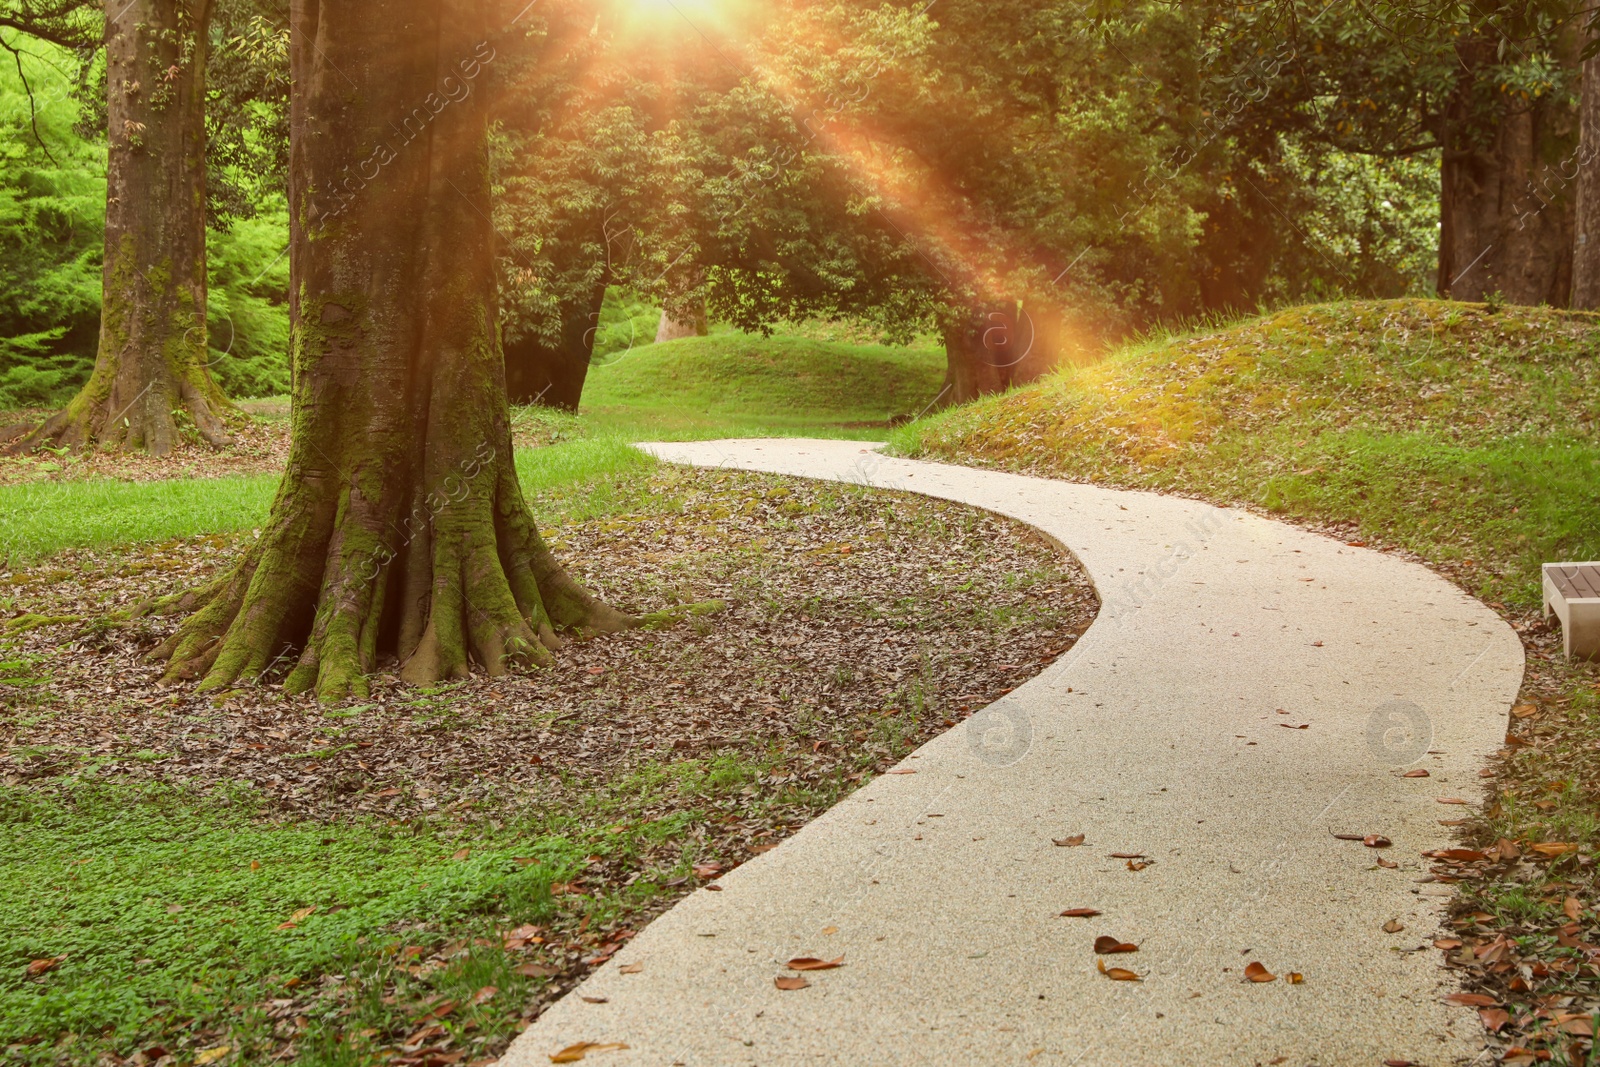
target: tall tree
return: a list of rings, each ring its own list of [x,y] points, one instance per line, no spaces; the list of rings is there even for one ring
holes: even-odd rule
[[[156,653],[169,659],[168,679],[204,675],[204,687],[217,688],[271,667],[289,649],[300,650],[285,687],[331,699],[366,692],[365,677],[387,653],[398,658],[401,676],[414,684],[465,676],[474,661],[492,674],[548,659],[558,629],[615,630],[633,621],[589,595],[558,565],[539,533],[516,478],[496,314],[494,230],[490,219],[489,94],[496,17],[490,0],[294,0],[291,12],[293,86],[290,177],[294,419],[288,467],[262,534],[235,567],[209,587],[161,605],[176,610],[199,608]]]
[[[1585,47],[1581,78],[1580,101],[1580,145],[1576,158],[1577,184],[1575,236],[1573,259],[1573,308],[1590,310],[1600,309],[1600,165],[1600,80],[1600,22],[1600,16],[1592,15],[1588,22],[1589,39]]]
[[[230,440],[219,416],[229,405],[208,372],[206,338],[205,87],[212,0],[106,0],[104,29],[107,95],[108,181],[100,338],[94,372],[71,403],[13,446],[27,449],[46,442],[144,449],[157,456],[168,453],[179,435],[179,417],[187,418],[205,441],[219,447]]]
[[[1439,293],[1470,302],[1498,294],[1512,303],[1566,305],[1570,300],[1575,190],[1566,182],[1540,183],[1575,147],[1578,133],[1571,92],[1576,43],[1570,22],[1529,2],[1496,5],[1456,39],[1457,83],[1437,122],[1443,152],[1441,171]]]

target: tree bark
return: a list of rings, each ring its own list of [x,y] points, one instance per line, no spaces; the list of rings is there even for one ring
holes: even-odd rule
[[[494,60],[488,0],[292,0],[291,317],[296,403],[288,468],[261,536],[232,570],[206,589],[159,605],[167,610],[199,608],[154,655],[169,658],[169,680],[204,675],[202,688],[222,688],[297,654],[284,688],[332,700],[367,692],[365,675],[392,653],[404,680],[417,684],[467,676],[473,662],[493,676],[519,665],[548,663],[558,629],[597,631],[624,628],[634,621],[592,598],[561,569],[541,538],[516,478],[496,314],[485,66]]]
[[[563,307],[560,341],[555,347],[530,334],[504,345],[504,353],[508,395],[512,403],[540,405],[570,411],[578,409],[591,360],[606,288],[603,277],[582,302]]]
[[[211,0],[107,0],[105,29],[108,107],[108,180],[100,338],[95,366],[88,382],[70,404],[12,447],[15,451],[54,441],[71,446],[142,448],[155,455],[166,455],[180,435],[180,420],[186,418],[205,441],[219,447],[230,441],[218,415],[230,406],[207,370],[204,96]]]
[[[1577,161],[1577,216],[1573,266],[1573,308],[1589,310],[1600,309],[1600,164],[1600,103],[1600,53],[1584,61],[1582,69],[1580,119],[1580,143]]]
[[[1447,107],[1441,175],[1441,217],[1438,292],[1453,299],[1478,302],[1496,296],[1511,304],[1566,306],[1571,292],[1575,189],[1569,167],[1573,159],[1574,117],[1568,108],[1548,98],[1517,100],[1496,88],[1486,101],[1483,82],[1495,60],[1497,42],[1486,35],[1469,38],[1457,47],[1463,67],[1455,96]]]
[[[708,325],[704,302],[698,305],[678,309],[676,316],[672,309],[663,309],[654,343],[661,343],[688,337],[708,336]]]
[[[939,400],[941,406],[968,402],[984,395],[1002,392],[1040,377],[1056,361],[1054,321],[1034,309],[1003,301],[992,308],[967,310],[945,327],[944,336],[948,368]]]

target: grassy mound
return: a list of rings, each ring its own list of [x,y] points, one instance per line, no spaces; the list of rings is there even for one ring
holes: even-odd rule
[[[1203,497],[1218,503],[1242,503],[1298,520],[1343,524],[1351,536],[1405,547],[1434,562],[1480,595],[1524,606],[1537,602],[1540,562],[1600,557],[1600,315],[1407,299],[1295,308],[1225,329],[1140,344],[1089,368],[1070,369],[1027,389],[983,401],[903,429],[894,441],[902,453]]]
[[[795,336],[760,337],[741,333],[723,333],[627,349],[604,357],[589,373],[580,410],[592,428],[639,438],[787,435],[882,437],[892,416],[919,413],[937,396],[945,367],[942,350],[849,344]]]

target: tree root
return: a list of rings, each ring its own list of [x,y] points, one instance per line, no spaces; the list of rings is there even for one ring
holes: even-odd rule
[[[258,677],[296,656],[283,684],[287,693],[313,692],[324,702],[369,695],[368,678],[385,652],[397,656],[400,678],[414,686],[467,677],[475,666],[493,677],[518,669],[551,665],[562,631],[584,636],[636,627],[642,622],[600,602],[570,578],[543,542],[505,462],[493,501],[465,501],[445,507],[398,549],[387,546],[364,526],[365,501],[348,488],[331,504],[308,491],[309,507],[284,509],[276,527],[257,540],[231,570],[204,588],[142,604],[139,613],[194,613],[149,656],[168,663],[163,682],[199,679],[203,692],[230,687],[241,678]]]

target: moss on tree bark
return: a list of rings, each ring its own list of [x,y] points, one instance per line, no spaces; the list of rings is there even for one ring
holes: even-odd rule
[[[203,440],[217,447],[230,441],[221,417],[230,406],[207,369],[204,97],[208,31],[213,0],[119,0],[107,4],[108,183],[101,326],[96,362],[89,380],[67,407],[10,446],[14,452],[49,443],[138,449],[162,456],[170,451],[186,418]]]
[[[285,687],[331,700],[366,693],[365,676],[392,653],[404,679],[417,684],[466,676],[474,662],[492,675],[548,660],[561,632],[618,630],[636,622],[593,598],[565,573],[542,540],[516,479],[496,312],[487,140],[491,5],[483,1],[297,0],[292,4],[291,307],[294,409],[289,464],[263,533],[233,569],[207,588],[161,605],[194,612],[155,654],[169,660],[168,679],[202,678],[203,688],[219,688],[292,661]]]

